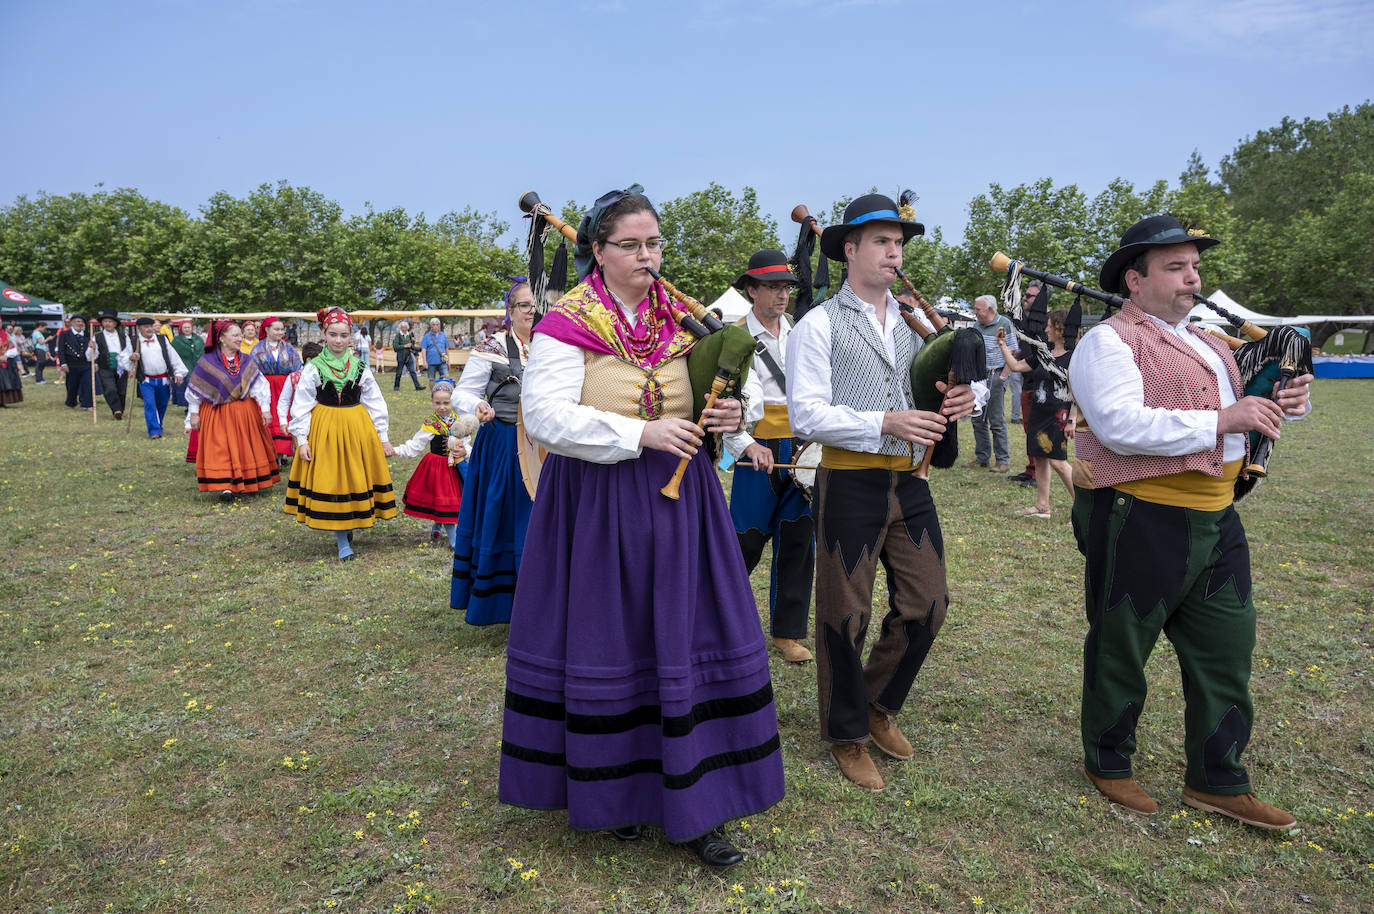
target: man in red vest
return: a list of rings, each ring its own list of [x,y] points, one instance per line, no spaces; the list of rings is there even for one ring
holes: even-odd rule
[[[1185,701],[1185,804],[1268,829],[1293,828],[1295,817],[1256,798],[1240,757],[1252,733],[1253,709],[1248,688],[1256,627],[1246,535],[1232,503],[1235,483],[1247,451],[1250,430],[1278,439],[1284,418],[1307,414],[1311,375],[1298,376],[1275,400],[1244,394],[1236,363],[1225,343],[1193,327],[1187,319],[1200,285],[1199,254],[1218,242],[1168,216],[1152,216],[1133,225],[1101,269],[1100,288],[1129,297],[1122,309],[1083,337],[1069,366],[1072,389],[1085,423],[1076,432],[1074,531],[1086,564],[1088,633],[1085,642],[1081,723],[1086,777],[1111,801],[1142,814],[1154,814],[1158,804],[1134,781],[1131,760],[1136,747],[1136,727],[1146,696],[1144,665],[1162,630],[1173,644],[1181,666]]]

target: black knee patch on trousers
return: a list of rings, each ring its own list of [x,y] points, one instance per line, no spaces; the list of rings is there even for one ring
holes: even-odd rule
[[[826,641],[826,659],[829,666],[831,691],[828,714],[826,739],[834,741],[855,741],[864,739],[869,735],[866,692],[863,686],[863,667],[860,650],[866,638],[867,626],[862,626],[851,638],[849,628],[856,618],[851,615],[844,618],[842,632],[827,624],[821,626],[820,634]]]
[[[1102,773],[1130,773],[1131,763],[1128,755],[1119,750],[1122,745],[1133,738],[1136,729],[1140,709],[1131,701],[1125,707],[1115,723],[1098,737],[1097,744],[1098,769]]]
[[[1250,731],[1239,708],[1233,705],[1223,716],[1216,728],[1206,739],[1203,746],[1203,760],[1204,776],[1209,786],[1216,788],[1245,786],[1249,783],[1248,776],[1240,762],[1240,757],[1248,743]]]
[[[933,621],[937,618],[935,601],[932,601],[924,622],[912,620],[903,623],[902,627],[906,640],[906,646],[891,678],[876,700],[876,704],[886,711],[893,713],[899,711],[934,641]],[[883,631],[899,616],[895,609],[889,612],[883,623]],[[945,602],[948,609],[948,597]]]

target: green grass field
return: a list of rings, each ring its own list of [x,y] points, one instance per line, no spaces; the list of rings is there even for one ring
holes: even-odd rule
[[[469,629],[448,607],[449,556],[429,546],[422,522],[402,516],[358,535],[359,561],[339,565],[327,536],[301,527],[281,511],[284,488],[225,507],[197,491],[180,435],[149,442],[136,415],[132,429],[62,408],[59,385],[27,386],[23,405],[0,412],[0,479],[4,494],[0,599],[0,910],[17,912],[768,911],[1132,912],[1153,911],[1368,911],[1374,909],[1374,447],[1374,383],[1318,381],[1313,416],[1287,428],[1264,488],[1241,508],[1250,536],[1260,626],[1252,680],[1258,721],[1245,759],[1261,796],[1297,814],[1300,831],[1274,836],[1181,807],[1183,708],[1173,651],[1163,642],[1153,657],[1136,774],[1162,803],[1156,817],[1131,816],[1103,802],[1079,774],[1078,699],[1083,622],[1081,570],[1060,488],[1050,522],[1011,516],[1032,494],[982,470],[936,471],[933,481],[947,542],[952,611],[899,721],[918,751],[909,763],[878,761],[889,787],[872,796],[841,782],[816,731],[814,666],[773,668],[789,791],[780,806],[731,828],[749,861],[720,876],[652,833],[635,846],[568,830],[565,815],[506,808],[495,801],[506,628]],[[389,391],[395,440],[408,438],[429,406],[424,394]],[[416,461],[392,460],[398,493]],[[766,610],[766,568],[753,581]]]

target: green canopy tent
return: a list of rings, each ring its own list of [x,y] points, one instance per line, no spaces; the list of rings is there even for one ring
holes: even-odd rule
[[[0,280],[0,318],[5,322],[13,321],[24,329],[31,330],[39,320],[47,321],[50,327],[55,326],[60,328],[64,312],[62,305],[21,291]]]

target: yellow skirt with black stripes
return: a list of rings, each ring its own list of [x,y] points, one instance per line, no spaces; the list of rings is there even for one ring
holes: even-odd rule
[[[371,527],[375,520],[396,517],[397,509],[391,478],[380,440],[365,408],[361,405],[334,407],[318,405],[312,411],[308,440],[313,459],[305,461],[297,450],[289,475],[285,511],[310,528],[324,530],[349,530]]]

